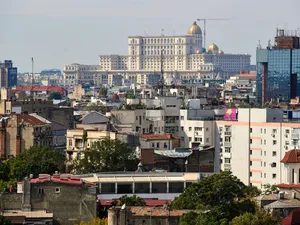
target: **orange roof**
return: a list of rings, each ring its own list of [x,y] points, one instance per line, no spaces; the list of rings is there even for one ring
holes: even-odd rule
[[[12,91],[26,91],[39,92],[43,91],[50,92],[58,92],[62,95],[66,94],[67,92],[67,90],[59,86],[18,86]]]
[[[239,77],[241,79],[248,79],[249,81],[249,79],[253,81],[256,81],[256,73],[246,73],[248,74],[243,73],[245,74],[240,74]]]
[[[170,133],[167,133],[163,134],[141,134],[140,137],[145,139],[154,140],[163,140],[176,139],[180,139],[179,137],[175,136],[174,136]]]
[[[291,150],[287,152],[286,151],[284,158],[280,161],[283,163],[300,163],[300,150],[299,150],[293,149],[295,150]]]

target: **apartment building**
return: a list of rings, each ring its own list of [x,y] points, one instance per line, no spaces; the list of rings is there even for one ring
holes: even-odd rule
[[[300,123],[286,122],[284,119],[283,109],[254,109],[247,109],[229,110],[225,116],[225,120],[221,121],[216,121],[215,139],[216,155],[220,155],[220,170],[229,170],[246,184],[253,184],[260,188],[265,184],[278,184],[283,183],[286,179],[286,173],[283,164],[280,162],[283,158],[286,152],[299,146],[300,130]],[[230,112],[231,116],[226,115]],[[234,117],[232,114],[236,114]]]

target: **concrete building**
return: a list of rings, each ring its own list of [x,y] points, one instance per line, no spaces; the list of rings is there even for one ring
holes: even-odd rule
[[[95,129],[93,130],[75,129],[73,130],[68,130],[66,135],[67,139],[66,152],[66,159],[70,161],[71,164],[73,159],[80,159],[85,156],[84,155],[84,151],[92,146],[94,142],[97,142],[102,140],[108,138],[112,140],[116,140],[117,139],[123,142],[128,143],[128,146],[135,148],[138,144],[139,142],[138,137],[136,137],[132,134],[112,132],[108,131],[103,131]]]
[[[17,68],[15,67],[13,67],[13,62],[10,60],[6,60],[2,63],[1,61],[0,64],[0,87],[3,88],[1,87],[9,88],[17,86]]]
[[[159,173],[147,172],[136,172],[112,173],[102,173],[82,175],[81,178],[83,180],[87,183],[97,184],[99,187],[99,191],[98,200],[100,200],[102,205],[110,205],[112,201],[118,199],[124,195],[130,196],[135,195],[144,199],[161,200],[167,201],[172,200],[183,192],[185,188],[191,185],[192,183],[200,181],[203,178],[212,174],[213,173],[171,173],[163,172]]]
[[[243,109],[241,108],[237,110],[231,109],[225,113],[225,121],[216,121],[215,139],[216,155],[220,155],[220,170],[231,170],[240,180],[246,184],[252,184],[261,188],[265,184],[279,184],[285,182],[286,178],[286,170],[280,162],[287,151],[294,148],[298,148],[299,144],[300,124],[286,121],[282,109],[273,109],[267,108],[263,109],[247,108]]]
[[[239,71],[244,70],[250,67],[250,55],[246,54],[235,54],[225,53],[214,43],[208,46],[207,51],[203,45],[201,28],[194,22],[185,35],[176,35],[170,36],[164,35],[152,36],[128,36],[128,55],[99,55],[99,66],[92,66],[73,64],[64,67],[65,85],[71,85],[90,80],[93,73],[102,78],[102,75],[117,74],[121,75],[132,83],[137,83],[138,79],[143,84],[145,84],[145,79],[137,78],[142,75],[159,73],[163,68],[166,79],[171,76],[178,80],[187,80],[194,78],[197,80],[207,80],[214,79],[218,76],[225,77],[239,73]]]
[[[69,225],[79,224],[81,222],[88,222],[97,216],[97,207],[96,202],[97,188],[83,183],[82,179],[68,174],[56,174],[52,176],[48,175],[41,175],[37,178],[25,178],[23,182],[19,182],[17,192],[9,193],[3,193],[0,197],[0,208],[4,215],[9,217],[12,213],[13,210],[15,216],[27,214],[29,218],[25,218],[26,224],[45,224],[50,225],[54,224]],[[31,223],[28,220],[37,213],[36,221]]]
[[[11,114],[0,119],[1,132],[0,133],[0,151],[1,159],[7,159],[16,156],[25,150],[33,146],[38,146],[36,145],[52,147],[53,136],[50,124],[46,122],[42,121],[31,115],[23,114]]]

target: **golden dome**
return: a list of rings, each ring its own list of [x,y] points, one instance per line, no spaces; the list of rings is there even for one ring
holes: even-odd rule
[[[213,42],[210,46],[209,44],[208,51],[216,52],[220,51],[219,50],[218,46],[214,43]]]
[[[198,34],[202,34],[201,28],[198,26],[196,22],[193,23],[193,24],[189,29],[187,33],[187,34],[192,35]]]
[[[220,54],[224,54],[224,51],[220,50],[219,51],[218,53]]]

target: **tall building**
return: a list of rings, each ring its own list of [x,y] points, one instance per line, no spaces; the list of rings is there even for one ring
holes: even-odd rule
[[[10,60],[5,60],[4,62],[0,63],[0,87],[10,88],[11,87],[17,86],[17,68],[15,67],[13,67],[13,62]]]
[[[281,109],[272,109],[268,108],[262,109],[253,108],[249,109],[239,108],[241,109],[228,109],[225,115],[225,120],[221,121],[216,121],[215,140],[216,156],[220,156],[220,170],[229,170],[243,182],[247,185],[252,184],[261,188],[266,184],[277,184],[284,183],[287,178],[287,171],[281,161],[286,153],[292,149],[298,149],[300,144],[300,124],[286,120],[285,112]]]
[[[275,43],[272,47],[270,43],[266,49],[262,49],[260,45],[258,46],[256,54],[257,66],[257,81],[256,85],[257,91],[257,103],[265,103],[272,100],[287,101],[300,95],[300,55],[299,38],[295,33],[282,30],[277,30],[277,34],[275,38]]]
[[[214,43],[208,46],[207,51],[203,45],[201,28],[194,22],[185,35],[167,36],[163,34],[159,36],[128,36],[128,55],[99,55],[99,69],[98,74],[119,74],[136,84],[138,75],[152,74],[159,73],[162,68],[166,77],[171,75],[184,82],[192,79],[203,80],[215,79],[217,76],[222,77],[227,77],[238,73],[249,68],[251,55],[247,54],[235,54],[225,53]],[[66,84],[70,82],[70,76],[66,74]],[[73,72],[71,79],[80,79]],[[69,70],[65,69],[64,72],[70,74]],[[69,69],[69,66],[64,67]]]

